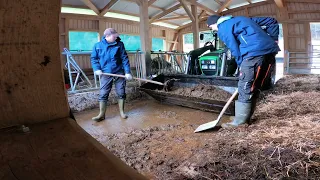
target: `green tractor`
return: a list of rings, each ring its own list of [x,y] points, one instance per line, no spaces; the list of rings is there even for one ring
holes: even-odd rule
[[[214,41],[209,41],[205,43],[203,47],[190,51],[188,57],[187,70],[186,74],[193,75],[216,76],[237,76],[238,72],[237,69],[237,65],[233,58],[229,49],[223,46],[221,42],[219,42],[217,35],[214,31],[210,33],[204,33],[207,35],[212,35]],[[200,40],[204,40],[204,35],[203,32],[200,36]]]

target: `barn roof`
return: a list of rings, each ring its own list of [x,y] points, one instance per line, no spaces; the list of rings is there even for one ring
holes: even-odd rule
[[[190,6],[193,4],[197,6],[197,12],[199,17],[203,17],[208,16],[214,14],[218,14],[224,11],[257,2],[265,1],[267,0],[195,0],[149,0],[148,15],[153,24],[157,24],[162,26],[166,26],[172,28],[178,28],[192,21],[190,19],[183,5],[185,5],[191,10]],[[139,21],[139,7],[136,2],[136,0],[62,0],[62,12],[67,13],[76,13],[93,15],[110,17],[126,19],[137,21]]]

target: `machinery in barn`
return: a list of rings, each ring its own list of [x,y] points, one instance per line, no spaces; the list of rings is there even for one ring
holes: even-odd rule
[[[213,40],[205,43],[204,46],[189,52],[187,58],[182,60],[180,64],[183,71],[173,71],[176,73],[161,73],[152,79],[161,82],[165,82],[170,79],[177,79],[173,83],[172,87],[173,91],[169,92],[163,91],[161,85],[147,83],[140,86],[140,90],[146,93],[155,99],[163,103],[167,103],[207,111],[218,113],[220,112],[228,99],[224,98],[220,98],[223,94],[227,97],[233,93],[237,87],[238,79],[238,70],[234,60],[229,50],[223,46],[219,46],[219,41],[217,37],[217,34],[212,32]],[[153,69],[156,69],[156,64],[164,64],[170,68],[173,63],[158,63],[166,60],[157,58],[152,60]],[[232,102],[225,114],[230,115],[234,115],[234,102]],[[202,40],[205,34],[200,34],[200,39]]]

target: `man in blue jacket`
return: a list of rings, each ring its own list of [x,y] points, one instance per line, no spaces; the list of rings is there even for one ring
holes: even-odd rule
[[[100,76],[100,85],[99,102],[100,112],[98,116],[92,118],[93,120],[98,122],[105,119],[105,117],[107,102],[112,86],[113,82],[115,83],[116,92],[118,96],[118,101],[120,113],[121,118],[128,118],[124,112],[124,101],[126,97],[125,88],[126,84],[126,80],[131,80],[132,78],[128,56],[125,49],[123,42],[120,41],[118,37],[119,36],[115,29],[109,28],[104,31],[104,36],[101,41],[95,44],[91,56],[91,63],[95,74]],[[126,79],[123,78],[104,75],[101,73],[108,73],[124,75],[125,74]]]
[[[235,103],[235,116],[232,122],[222,124],[223,128],[235,127],[241,124],[243,124],[249,121],[255,108],[255,102],[260,89],[263,85],[266,78],[269,75],[272,62],[270,62],[271,57],[280,50],[276,42],[256,23],[249,18],[241,16],[236,17],[228,16],[221,16],[213,15],[208,17],[207,24],[213,31],[218,31],[218,38],[223,41],[230,50],[232,55],[236,58],[237,63],[240,68],[240,72],[238,86],[239,95],[238,99]]]

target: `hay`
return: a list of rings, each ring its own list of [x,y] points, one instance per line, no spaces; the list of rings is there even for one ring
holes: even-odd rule
[[[257,121],[250,125],[243,125],[237,128],[228,130],[222,129],[204,133],[196,134],[192,132],[199,124],[194,123],[178,125],[170,125],[139,130],[133,130],[129,132],[109,135],[104,143],[108,148],[129,165],[152,179],[277,179],[320,179],[320,90],[318,92],[319,76],[288,76],[280,80],[272,91],[267,92],[259,102],[254,117]]]

